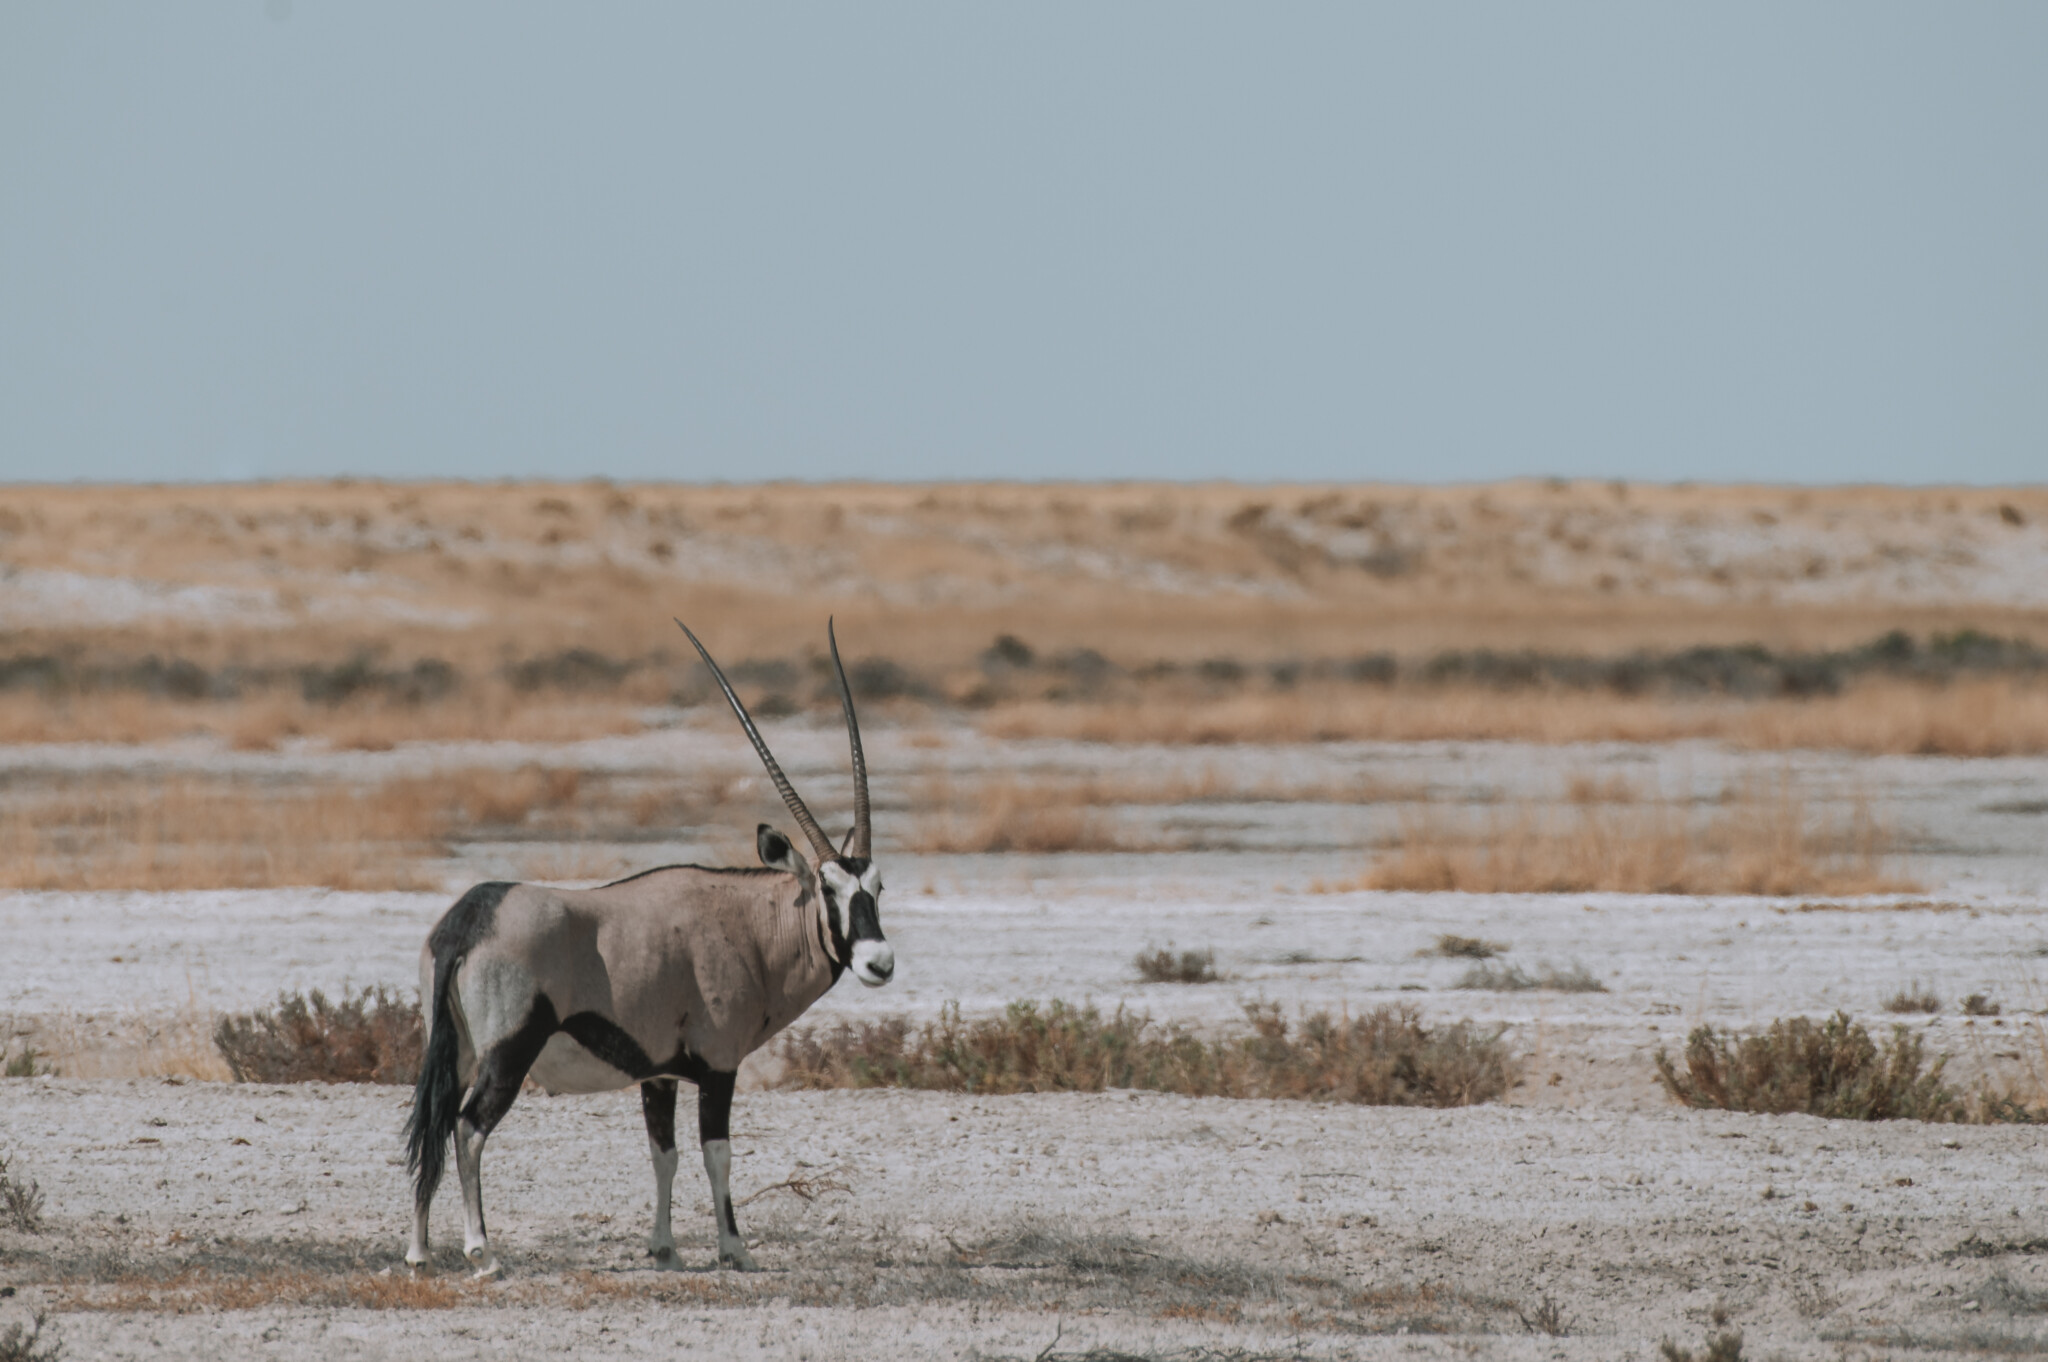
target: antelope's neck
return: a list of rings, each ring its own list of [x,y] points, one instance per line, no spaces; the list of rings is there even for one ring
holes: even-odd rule
[[[823,917],[823,897],[813,880],[798,880],[798,893],[779,902],[771,930],[761,944],[763,961],[767,970],[768,998],[766,1039],[790,1024],[831,987],[835,979]]]

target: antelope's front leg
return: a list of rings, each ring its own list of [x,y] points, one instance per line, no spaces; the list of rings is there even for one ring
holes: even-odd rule
[[[738,1232],[729,1186],[730,1161],[729,1120],[736,1073],[715,1071],[705,1074],[699,1082],[699,1123],[704,1163],[711,1187],[718,1232],[719,1261],[743,1271],[759,1270]]]
[[[671,1202],[673,1180],[678,1164],[674,1124],[677,1090],[674,1079],[656,1079],[640,1084],[642,1103],[655,1179],[654,1223],[649,1242],[649,1254],[659,1267],[673,1269],[679,1266],[671,1226]]]

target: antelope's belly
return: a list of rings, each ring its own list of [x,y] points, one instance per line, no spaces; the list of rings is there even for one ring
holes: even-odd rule
[[[636,1084],[636,1079],[597,1057],[566,1033],[558,1032],[548,1039],[528,1075],[549,1094],[615,1091]]]

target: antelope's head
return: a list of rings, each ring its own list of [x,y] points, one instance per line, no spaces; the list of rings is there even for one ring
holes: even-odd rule
[[[879,925],[878,901],[883,888],[880,870],[873,862],[868,781],[853,700],[830,620],[827,632],[850,742],[854,784],[854,824],[841,846],[836,849],[790,784],[726,677],[696,636],[677,620],[715,677],[787,807],[816,854],[822,941],[837,973],[848,968],[865,986],[878,987],[890,981],[895,967],[894,954]],[[757,831],[757,847],[765,865],[793,868],[799,858],[786,838],[764,823]]]

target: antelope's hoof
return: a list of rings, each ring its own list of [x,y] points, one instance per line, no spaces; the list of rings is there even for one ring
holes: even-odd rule
[[[651,1246],[647,1254],[657,1270],[676,1271],[682,1270],[682,1264],[680,1259],[672,1245]]]
[[[477,1280],[488,1280],[497,1278],[502,1275],[502,1266],[488,1249],[475,1249],[468,1251],[465,1255],[473,1270],[472,1277]]]
[[[412,1278],[420,1279],[433,1277],[437,1275],[437,1270],[431,1260],[415,1260],[407,1259],[406,1266],[409,1274]]]
[[[744,1245],[734,1244],[729,1246],[721,1246],[719,1253],[719,1263],[721,1267],[728,1267],[743,1272],[755,1272],[761,1270]]]

